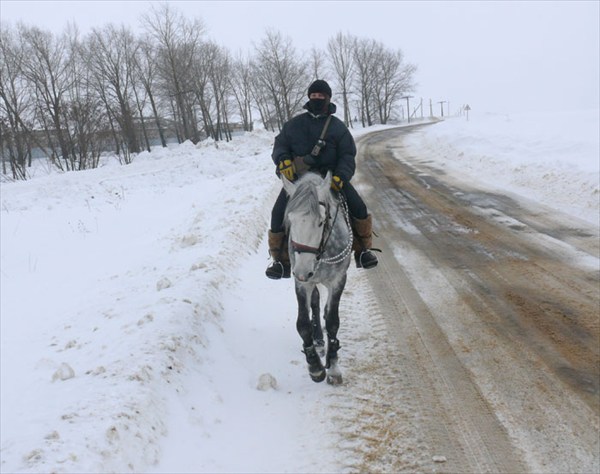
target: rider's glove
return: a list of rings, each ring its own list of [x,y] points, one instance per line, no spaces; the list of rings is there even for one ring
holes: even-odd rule
[[[343,186],[343,182],[341,178],[338,176],[333,176],[331,182],[331,187],[334,191],[339,192],[340,192]]]
[[[289,181],[294,181],[296,178],[296,172],[294,164],[292,160],[288,159],[285,159],[280,162],[278,166],[279,172],[285,176]]]

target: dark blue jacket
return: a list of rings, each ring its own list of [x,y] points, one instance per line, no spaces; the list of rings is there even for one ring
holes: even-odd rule
[[[336,105],[330,102],[328,113],[315,116],[312,112],[308,111],[297,116],[285,123],[281,131],[276,137],[272,154],[273,161],[277,166],[283,159],[292,159],[297,156],[303,156],[309,154],[319,139],[328,116],[334,114],[336,110]],[[326,144],[317,158],[316,163],[310,168],[319,171],[324,176],[329,169],[335,175],[339,176],[343,182],[349,182],[354,174],[356,166],[355,160],[356,152],[356,145],[350,132],[343,122],[336,117],[332,116],[325,138]],[[303,107],[308,110],[308,103]]]

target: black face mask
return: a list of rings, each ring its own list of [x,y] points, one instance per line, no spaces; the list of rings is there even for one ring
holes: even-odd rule
[[[309,99],[309,106],[311,111],[316,114],[325,113],[326,99],[311,98],[313,99]]]

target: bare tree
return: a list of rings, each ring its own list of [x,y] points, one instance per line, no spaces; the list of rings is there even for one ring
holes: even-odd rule
[[[261,94],[266,94],[271,97],[262,97],[262,101],[271,100],[275,110],[277,124],[279,128],[299,110],[305,96],[306,85],[308,81],[307,64],[298,56],[290,38],[283,38],[281,34],[272,30],[268,30],[265,37],[255,49],[256,56],[254,64],[254,74],[259,86],[255,90]]]
[[[333,71],[335,71],[337,81],[341,89],[342,99],[342,104],[344,111],[344,122],[347,126],[351,126],[351,118],[349,102],[350,93],[355,66],[353,54],[355,44],[357,40],[351,36],[338,33],[334,38],[330,39],[327,46],[329,54],[329,60],[332,66]]]
[[[59,168],[69,170],[76,169],[76,160],[69,146],[69,134],[68,125],[65,115],[65,95],[72,85],[72,78],[70,74],[69,65],[68,49],[65,36],[55,37],[50,33],[35,27],[29,27],[21,26],[21,35],[27,51],[23,68],[25,76],[34,87],[36,107],[36,118],[45,132],[52,154],[51,159]],[[59,156],[63,159],[62,163],[55,158]]]
[[[206,137],[211,137],[216,140],[218,139],[214,119],[214,97],[213,90],[210,84],[210,77],[213,62],[218,61],[218,47],[212,43],[206,43],[201,45],[194,59],[193,68],[193,81],[191,87],[199,107],[202,119],[203,127]]]
[[[354,62],[356,66],[355,72],[357,91],[359,98],[359,110],[363,127],[373,125],[373,92],[372,85],[375,79],[377,62],[383,60],[381,52],[383,47],[373,39],[357,39],[354,43]]]
[[[77,162],[77,169],[97,168],[99,162],[100,155],[103,148],[102,132],[106,116],[103,110],[101,101],[93,86],[85,49],[79,38],[79,33],[75,25],[69,25],[65,34],[70,57],[68,72],[72,86],[65,93],[65,117],[68,123],[70,146]]]
[[[133,92],[133,73],[137,43],[131,31],[124,27],[118,28],[110,24],[102,29],[93,29],[88,42],[90,60],[89,64],[93,72],[98,87],[102,92],[107,110],[118,124],[124,151],[125,162],[130,162],[132,153],[138,153],[140,149],[139,140],[134,119],[135,98]]]
[[[250,75],[251,79],[250,84],[250,92],[253,100],[259,112],[264,128],[267,130],[275,131],[275,126],[279,124],[276,118],[276,114],[272,102],[272,93],[264,82],[259,79],[257,74],[258,68],[256,62],[252,61],[249,63],[250,69]]]
[[[139,68],[141,52],[142,42],[135,37],[135,47],[131,48],[131,60],[129,65],[129,69],[131,78],[131,88],[133,92],[133,96],[135,100],[135,104],[139,115],[139,124],[141,128],[143,140],[147,151],[150,152],[151,150],[149,134],[145,116],[144,114],[148,97],[145,87],[142,80],[142,75]]]
[[[164,129],[160,117],[157,101],[155,97],[156,88],[157,68],[156,64],[157,58],[157,49],[151,43],[150,38],[145,38],[140,41],[139,54],[135,56],[136,64],[136,69],[138,77],[144,89],[150,104],[156,127],[163,147],[167,147]]]
[[[151,14],[143,16],[144,25],[151,37],[157,42],[158,54],[158,72],[162,81],[163,87],[168,95],[173,98],[174,110],[174,119],[179,123],[181,135],[184,140],[191,139],[194,143],[200,139],[194,112],[194,102],[196,97],[192,90],[194,66],[194,59],[201,44],[200,40],[205,28],[199,19],[188,21],[182,14],[172,11],[168,3],[164,3],[157,10],[152,7]]]
[[[249,61],[239,56],[233,63],[231,73],[229,77],[230,87],[232,93],[238,108],[244,131],[253,131],[252,106],[251,79],[251,66]]]
[[[381,49],[381,60],[376,63],[372,86],[380,124],[386,124],[391,116],[394,106],[399,101],[403,94],[413,90],[413,77],[416,70],[416,66],[409,64],[404,64],[403,58],[403,54],[401,50],[393,51],[386,49]]]
[[[230,56],[226,49],[219,46],[214,43],[208,43],[206,47],[214,51],[211,55],[212,59],[209,64],[209,75],[213,96],[215,100],[216,120],[215,140],[222,140],[225,132],[225,139],[229,141],[232,137],[229,129],[228,118],[229,113],[228,106],[229,83],[228,78],[231,74],[231,61]]]
[[[312,80],[320,79],[324,78],[326,64],[323,51],[313,46],[310,51],[310,64],[312,72]]]
[[[27,179],[27,168],[31,155],[30,128],[26,123],[31,115],[32,106],[29,93],[23,72],[23,65],[25,54],[22,41],[14,30],[1,26],[0,31],[0,151],[2,155],[2,171],[3,175],[8,175],[7,163],[10,165],[12,179]]]

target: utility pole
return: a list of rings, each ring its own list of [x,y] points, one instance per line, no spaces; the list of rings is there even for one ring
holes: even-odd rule
[[[406,99],[407,101],[407,115],[408,123],[410,123],[410,114],[409,99],[414,97],[412,96],[407,96],[409,95],[401,97],[402,99]]]
[[[469,105],[467,104],[464,108],[465,112],[466,110],[466,116],[468,122],[469,119],[469,112],[471,109]]]
[[[446,101],[438,101],[439,105],[440,103],[441,109],[441,117],[444,117],[443,106],[444,103],[446,103]]]

